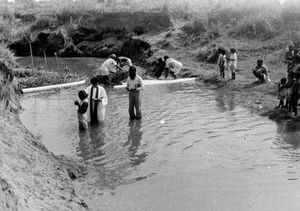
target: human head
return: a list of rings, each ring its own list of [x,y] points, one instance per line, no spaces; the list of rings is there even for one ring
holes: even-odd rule
[[[262,59],[258,59],[257,62],[257,66],[262,66],[263,64],[263,60]]]
[[[170,56],[164,56],[164,60],[166,61],[169,57]]]
[[[117,61],[117,56],[114,54],[112,54],[108,57],[111,58]]]
[[[231,53],[236,53],[236,49],[232,48],[230,50]]]
[[[78,92],[78,96],[80,100],[82,100],[86,99],[88,95],[85,91],[86,90],[81,90]]]
[[[133,66],[132,65],[129,69],[129,77],[133,80],[136,76],[136,68]]]
[[[96,77],[92,77],[90,81],[93,86],[94,86],[98,84],[98,78]]]
[[[286,84],[287,80],[286,78],[281,78],[280,83],[282,84]]]

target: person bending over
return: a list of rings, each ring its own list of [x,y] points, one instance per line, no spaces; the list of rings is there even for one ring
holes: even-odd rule
[[[99,69],[100,73],[100,75],[99,82],[104,84],[105,85],[110,85],[111,81],[111,79],[110,75],[112,74],[116,74],[116,73],[118,69],[122,70],[122,68],[118,66],[117,61],[118,61],[118,57],[114,54],[112,54],[108,59],[104,61],[104,62]]]
[[[175,80],[177,76],[176,76],[181,70],[183,66],[184,65],[180,62],[172,58],[169,58],[169,56],[164,56],[164,60],[166,64],[165,66],[166,70],[165,74],[165,78],[167,78],[169,73],[170,71],[170,73],[173,77]]]

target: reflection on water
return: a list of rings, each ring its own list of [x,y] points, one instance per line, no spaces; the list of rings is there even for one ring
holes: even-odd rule
[[[294,210],[300,206],[298,185],[300,185],[300,161],[298,154],[300,125],[293,122],[276,123],[255,115],[235,104],[235,94],[210,91],[198,84],[172,84],[149,87],[142,93],[143,102],[142,107],[143,119],[138,121],[130,121],[128,114],[128,93],[124,90],[108,89],[109,102],[107,107],[105,123],[96,127],[91,127],[84,133],[78,133],[76,109],[73,103],[79,88],[63,90],[58,93],[36,94],[26,96],[21,103],[25,110],[20,117],[23,122],[32,132],[40,133],[47,148],[54,153],[80,157],[90,166],[89,173],[85,178],[75,181],[76,189],[93,210],[281,210],[285,209]]]

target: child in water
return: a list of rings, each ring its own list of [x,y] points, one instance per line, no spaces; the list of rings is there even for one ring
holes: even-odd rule
[[[286,78],[281,78],[279,85],[278,83],[277,97],[279,101],[279,106],[278,104],[277,108],[281,108],[284,107],[284,102],[286,91],[286,82],[287,82]]]
[[[79,130],[86,130],[88,128],[87,119],[87,115],[88,101],[87,99],[88,95],[84,90],[80,90],[78,94],[80,101],[77,100],[73,103],[78,106],[77,114],[78,118],[79,126]]]

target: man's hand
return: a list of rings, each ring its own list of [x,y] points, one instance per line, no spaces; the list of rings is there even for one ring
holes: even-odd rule
[[[77,99],[74,103],[74,105],[79,105],[79,103]]]

